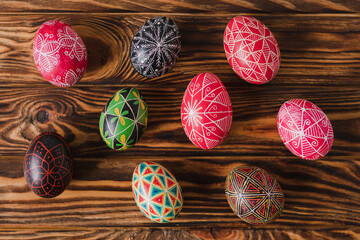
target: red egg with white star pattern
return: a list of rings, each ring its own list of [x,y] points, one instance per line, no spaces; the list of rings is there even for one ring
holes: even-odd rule
[[[333,128],[330,121],[324,112],[314,104],[306,100],[300,99],[292,99],[285,102],[280,109],[277,118],[277,123],[278,131],[283,142],[288,149],[295,155],[303,159],[310,160],[316,160],[326,155],[330,150],[332,146],[334,138]]]
[[[224,48],[227,59],[230,65],[237,75],[249,83],[258,84],[263,84],[272,80],[278,72],[280,65],[280,50],[277,42],[271,31],[260,21],[250,16],[237,16],[230,21],[225,29],[224,38]]]
[[[230,129],[232,121],[232,111],[231,100],[225,87],[218,77],[211,73],[204,72],[194,77],[189,84],[184,94],[181,109],[181,116],[182,124],[186,134],[193,144],[203,149],[211,149],[219,145],[227,135]]]
[[[33,45],[33,57],[38,70],[45,79],[56,86],[63,87],[68,87],[77,83],[83,76],[87,68],[88,61],[86,48],[82,40],[79,36],[70,26],[63,22],[55,20],[45,22],[41,25],[36,33]]]

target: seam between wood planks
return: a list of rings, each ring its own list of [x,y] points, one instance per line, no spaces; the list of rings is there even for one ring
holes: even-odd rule
[[[1,227],[0,232],[9,231],[23,230],[46,231],[75,231],[98,230],[137,230],[141,229],[162,230],[188,230],[211,229],[220,229],[227,228],[231,229],[232,228],[240,230],[267,231],[276,231],[280,230],[291,231],[321,231],[325,230],[338,231],[347,230],[360,231],[360,227],[349,226],[339,227],[323,227],[317,226],[313,228],[307,228],[301,227],[297,228],[289,227],[283,227],[269,228],[257,227],[253,228],[254,226],[233,227],[229,226],[213,226],[215,227],[208,226],[204,227],[196,226],[198,227],[186,226],[163,226],[156,227],[158,226],[147,226],[135,227],[131,226],[127,227],[128,226],[120,227],[61,227],[57,226],[37,227],[32,227],[22,226],[18,228],[10,227]]]
[[[75,15],[73,14],[80,15],[97,15],[101,14],[106,15],[127,16],[131,15],[132,16],[151,16],[155,15],[178,16],[182,16],[205,17],[211,16],[220,17],[229,17],[239,15],[264,16],[269,16],[269,15],[278,17],[283,16],[309,17],[315,17],[313,16],[322,17],[360,17],[360,13],[253,13],[249,12],[229,13],[180,13],[158,12],[100,12],[75,12],[77,11],[71,12],[67,11],[61,12],[1,12],[0,10],[0,15],[53,15]]]

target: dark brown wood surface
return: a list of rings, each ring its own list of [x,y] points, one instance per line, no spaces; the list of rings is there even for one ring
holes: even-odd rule
[[[168,239],[177,240],[213,240],[218,239],[231,240],[238,239],[236,240],[281,239],[288,239],[299,240],[306,239],[327,240],[335,238],[342,239],[360,239],[360,232],[354,229],[340,230],[336,229],[330,230],[261,230],[246,229],[244,230],[234,229],[224,229],[214,228],[215,229],[173,230],[169,230],[151,229],[147,230],[141,229],[133,230],[121,229],[123,230],[109,229],[95,229],[73,230],[16,230],[9,230],[0,232],[0,239],[18,239],[22,240],[35,239],[107,239],[158,240]]]
[[[360,1],[311,0],[301,1],[114,1],[3,1],[0,10],[0,239],[249,239],[360,239],[360,13]],[[230,133],[220,146],[210,151],[198,150],[187,138],[182,128],[180,118],[180,103],[188,83],[197,73],[210,71],[218,75],[227,88],[233,104],[234,118]],[[282,55],[280,71],[274,80],[263,86],[250,85],[235,75],[226,60],[222,44],[223,32],[228,21],[241,12],[246,12],[262,21],[272,30],[278,41]],[[45,81],[38,72],[32,58],[32,41],[38,27],[45,21],[54,18],[67,22],[78,32],[88,47],[89,65],[86,76],[72,88],[58,88]],[[241,165],[251,165],[263,168],[278,179],[285,193],[286,201],[283,213],[276,222],[263,226],[249,226],[233,214],[226,201],[224,193],[224,180],[230,170]],[[317,161],[306,161],[293,156],[282,143],[276,129],[276,116],[281,103],[292,98],[304,98],[317,104],[329,117],[334,128],[335,138],[333,148],[327,156]],[[22,166],[25,151],[33,138],[43,131],[55,131],[64,136],[69,143],[74,155],[74,178],[67,190],[56,199],[41,199],[31,192],[25,183]],[[170,74],[154,79],[147,79],[137,74],[129,60],[129,49],[132,35],[148,18],[159,15],[171,16],[179,26],[182,36],[182,48],[179,60]],[[148,160],[158,162],[172,171],[181,184],[184,194],[184,208],[178,218],[170,224],[157,225],[144,217],[136,206],[131,194],[131,176],[136,164]],[[105,102],[115,91],[126,86],[135,86],[143,92],[149,106],[149,122],[147,130],[138,144],[129,150],[120,152],[111,150],[102,142],[98,130],[98,119]]]
[[[104,1],[100,0],[66,0],[55,0],[51,1],[37,0],[28,1],[26,0],[6,0],[0,10],[2,12],[21,12],[25,11],[38,12],[127,12],[149,12],[182,13],[213,12],[220,13],[227,12],[233,13],[246,12],[321,12],[360,12],[360,2],[357,0],[289,0],[285,1],[281,0],[234,0],[230,1],[226,0],[154,0],[150,1],[144,0],[135,1],[119,0],[108,0]]]

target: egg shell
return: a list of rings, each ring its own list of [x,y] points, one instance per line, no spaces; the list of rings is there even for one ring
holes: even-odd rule
[[[26,182],[32,191],[40,197],[51,198],[58,196],[63,192],[71,180],[73,172],[73,159],[69,147],[63,138],[58,134],[50,132],[46,132],[37,136],[30,145],[24,159],[24,173]]]
[[[45,79],[56,86],[63,87],[68,87],[77,83],[83,76],[87,68],[88,61],[86,48],[82,40],[79,36],[70,26],[63,22],[55,20],[51,20],[42,24],[36,33],[33,45],[33,57],[38,70]]]
[[[143,214],[152,221],[160,223],[166,223],[175,219],[181,211],[183,204],[183,196],[181,188],[175,177],[164,167],[159,164],[151,162],[142,162],[134,170],[132,181],[132,189],[135,202]]]
[[[179,29],[178,28],[173,20],[167,17],[156,17],[147,21],[135,34],[131,43],[130,55],[131,63],[138,73],[149,78],[155,78],[164,75],[172,69],[178,57],[180,51],[181,45]]]
[[[202,149],[212,149],[219,145],[227,135],[230,129],[232,121],[232,111],[231,100],[225,87],[218,77],[211,73],[204,72],[194,77],[190,82],[184,94],[181,107],[181,115],[182,125],[186,134],[192,143]]]
[[[271,176],[264,170],[256,167],[240,167],[232,170],[226,179],[225,190],[227,200],[231,208],[237,216],[248,223],[256,225],[261,225],[275,220],[282,212],[284,205],[284,195],[281,188],[276,179]]]
[[[263,84],[272,80],[278,72],[280,65],[280,50],[277,42],[271,31],[260,21],[250,16],[237,16],[230,21],[227,26],[224,35],[224,48],[227,59],[230,65],[236,74],[249,83],[258,84]]]
[[[140,91],[134,88],[128,87],[120,90],[113,95],[108,101],[101,114],[99,122],[99,128],[101,136],[105,143],[111,148],[117,150],[125,150],[133,146],[137,142],[139,141],[147,126],[148,112],[148,108],[145,100]]]
[[[309,101],[301,99],[292,99],[285,102],[280,108],[277,118],[277,125],[279,134],[286,147],[295,155],[303,159],[310,160],[316,160],[326,155],[330,150],[332,146],[334,138],[333,128],[330,121],[324,112],[314,104]]]

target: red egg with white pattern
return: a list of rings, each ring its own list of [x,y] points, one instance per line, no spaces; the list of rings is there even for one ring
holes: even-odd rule
[[[228,23],[224,33],[224,48],[227,59],[230,65],[236,74],[247,82],[255,84],[263,84],[272,80],[278,72],[280,65],[280,50],[277,42],[271,31],[260,21],[255,18],[248,16],[237,16]]]
[[[212,149],[219,145],[227,135],[230,129],[232,121],[232,107],[229,95],[225,87],[218,77],[212,73],[204,72],[194,77],[189,84],[184,94],[181,107],[181,115],[182,125],[186,134],[192,143],[198,147],[204,149]]]
[[[324,112],[317,106],[309,101],[301,99],[292,99],[285,102],[280,109],[277,118],[277,126],[280,137],[287,148],[295,155],[303,159],[310,160],[316,160],[326,155],[330,150],[332,146],[334,138],[334,132],[330,121]]]
[[[87,68],[88,61],[86,48],[82,40],[79,36],[70,26],[63,22],[56,20],[51,20],[42,24],[36,33],[33,44],[33,57],[38,70],[45,79],[56,86],[63,87],[68,87],[77,83],[83,76]]]

